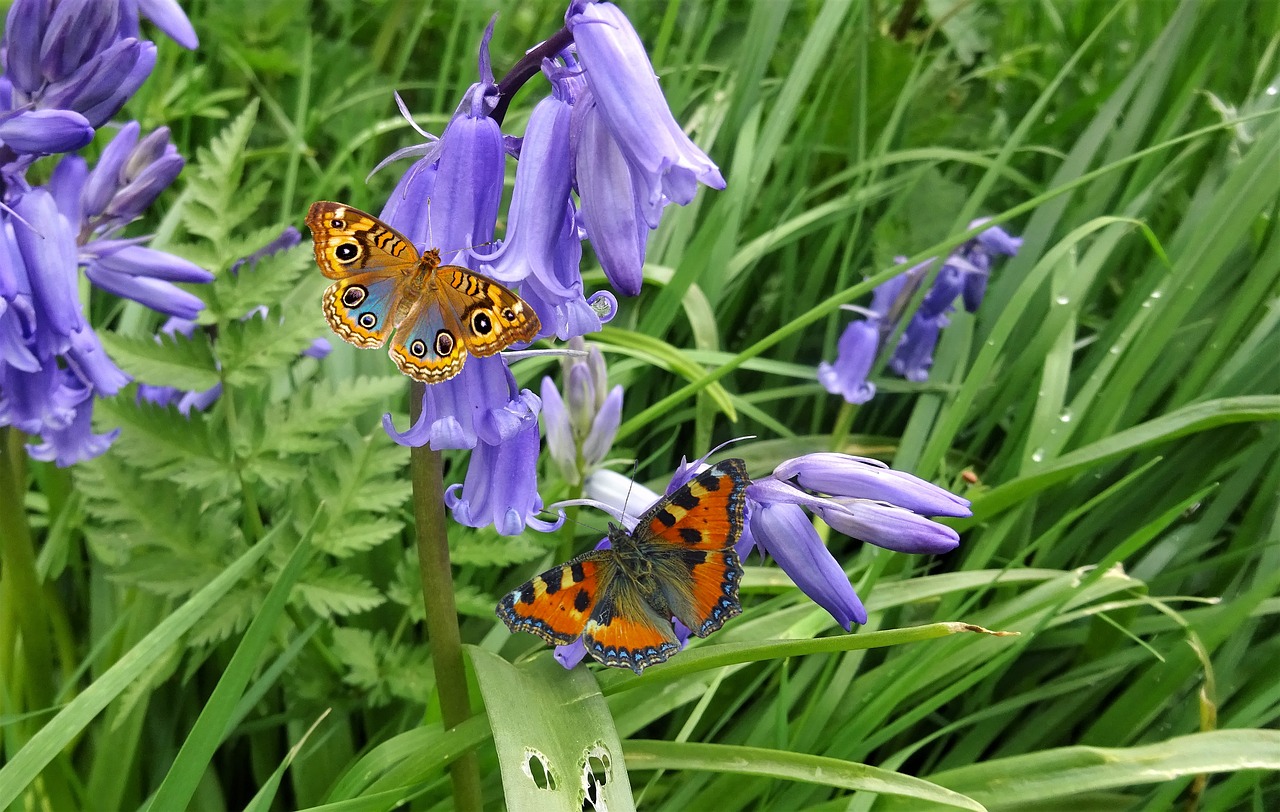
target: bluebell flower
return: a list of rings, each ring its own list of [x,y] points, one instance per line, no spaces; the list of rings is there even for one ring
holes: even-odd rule
[[[850,404],[861,404],[873,399],[877,387],[867,379],[876,359],[880,338],[878,319],[870,319],[852,321],[842,334],[837,344],[837,354],[835,363],[820,362],[817,371],[818,380],[828,392],[840,395]]]
[[[593,345],[584,357],[566,359],[563,365],[567,396],[563,397],[551,378],[543,377],[541,389],[548,450],[566,481],[574,484],[581,483],[607,456],[620,425],[624,391],[620,384],[608,389],[607,371],[599,348]],[[581,349],[584,345],[580,338],[570,343],[573,349]]]
[[[719,190],[726,185],[716,165],[684,133],[675,120],[662,93],[652,65],[634,27],[618,7],[610,3],[574,0],[565,14],[587,82],[602,119],[633,171],[632,179],[648,226],[656,229],[664,206],[668,201],[683,205],[692,201],[698,182]]]
[[[756,546],[773,557],[798,586],[847,630],[851,622],[866,623],[866,611],[838,563],[822,543],[802,508],[809,510],[835,530],[868,543],[900,552],[938,554],[953,550],[960,542],[955,530],[925,518],[929,516],[970,516],[968,501],[905,472],[895,471],[876,461],[837,453],[820,453],[788,460],[777,466],[771,476],[753,481],[748,488],[748,526],[737,552],[744,557]]]
[[[481,442],[475,447],[463,485],[452,485],[445,493],[445,503],[459,523],[476,528],[492,524],[500,535],[517,535],[528,525],[542,532],[551,532],[562,524],[563,518],[550,522],[537,518],[543,504],[537,490],[536,463],[539,454],[538,399],[532,396],[527,399],[513,401],[516,407],[511,414],[514,430],[505,441],[498,443]]]
[[[507,284],[521,284],[521,295],[537,311],[543,327],[538,337],[556,336],[563,340],[601,329],[600,317],[585,300],[580,268],[582,252],[575,209],[570,193],[572,173],[570,146],[571,107],[567,91],[557,77],[557,71],[549,61],[543,66],[555,89],[553,95],[539,102],[532,113],[521,146],[505,238],[496,252],[479,256],[481,272]]]
[[[954,303],[959,297],[969,312],[974,312],[982,300],[993,259],[998,255],[1015,256],[1023,241],[997,227],[990,227],[962,245],[946,258],[933,283],[905,328],[888,362],[891,371],[913,382],[927,381],[941,329],[949,323],[947,314],[954,310]],[[936,259],[928,259],[876,287],[870,309],[850,308],[865,315],[865,320],[852,322],[842,334],[837,346],[837,357],[834,363],[820,362],[817,375],[824,388],[854,404],[863,403],[874,397],[875,387],[867,379],[881,350],[884,339],[894,331],[902,315],[902,309]],[[987,218],[971,221],[969,228],[974,228],[986,222]],[[896,262],[905,263],[905,257],[897,257]]]

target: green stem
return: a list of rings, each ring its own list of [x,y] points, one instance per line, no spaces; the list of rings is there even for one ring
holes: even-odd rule
[[[44,595],[37,572],[35,551],[30,531],[25,519],[26,513],[24,502],[26,483],[22,434],[11,427],[0,428],[0,634],[0,680],[5,686],[4,696],[14,705],[3,710],[4,715],[48,708],[52,703],[55,680],[49,630],[43,621]]]
[[[418,555],[425,613],[443,725],[447,729],[460,724],[471,716],[471,712],[451,568],[444,508],[443,460],[441,454],[424,445],[411,449],[411,470]],[[450,767],[456,809],[466,812],[483,808],[478,756],[472,751],[456,759]],[[412,417],[415,423],[419,419],[425,384],[414,383],[410,392]]]
[[[857,409],[854,405],[847,402],[842,402],[831,433],[831,451],[841,452],[850,432]]]

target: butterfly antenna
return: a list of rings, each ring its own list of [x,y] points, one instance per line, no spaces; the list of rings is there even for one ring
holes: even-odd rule
[[[627,515],[626,509],[629,503],[630,494],[635,482],[635,478],[638,470],[638,459],[633,461],[633,471],[632,476],[629,480],[628,488],[621,511],[624,523]]]
[[[595,526],[569,517],[561,511],[554,511],[547,508],[539,508],[538,513],[546,514],[553,517],[563,515],[566,521],[578,526],[606,536],[608,535],[608,531]]]
[[[428,196],[426,205],[427,211],[428,235],[428,249],[437,247],[434,239],[431,214],[432,208],[430,196]]]

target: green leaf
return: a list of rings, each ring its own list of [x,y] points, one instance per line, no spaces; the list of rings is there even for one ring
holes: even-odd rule
[[[859,790],[912,799],[919,802],[981,812],[986,808],[976,800],[926,780],[877,767],[826,757],[746,746],[628,739],[624,745],[627,767],[632,770],[700,770],[709,772],[767,776],[787,780],[808,782],[849,790]]]
[[[929,780],[981,801],[993,810],[1037,803],[1105,789],[1174,780],[1183,777],[1246,770],[1280,770],[1280,730],[1234,729],[1197,733],[1147,745],[1125,748],[1067,747],[992,760],[931,775]]]
[[[190,338],[181,335],[127,336],[101,331],[99,335],[110,356],[124,369],[142,381],[156,386],[168,386],[187,391],[204,391],[218,384],[220,380],[210,346],[204,333],[197,331]]]
[[[595,806],[621,812],[635,809],[622,748],[605,701],[589,669],[564,670],[551,656],[542,655],[515,666],[492,653],[470,645],[468,649],[484,701],[500,763],[506,807],[513,809],[580,811],[589,790],[600,794]]]
[[[386,599],[369,581],[356,573],[330,568],[321,573],[309,575],[298,583],[297,590],[313,611],[323,616],[346,615],[367,611],[382,604]]]

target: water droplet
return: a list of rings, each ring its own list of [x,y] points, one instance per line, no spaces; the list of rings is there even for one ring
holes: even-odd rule
[[[1062,412],[1059,416],[1059,420],[1064,423],[1067,423],[1071,421],[1073,417],[1073,412],[1069,409]]]
[[[1069,304],[1070,300],[1068,296],[1062,295],[1055,298],[1055,304],[1066,306],[1065,305]]]
[[[1280,93],[1280,89],[1275,86],[1270,86],[1266,88],[1265,94],[1271,96],[1275,96]]]
[[[1031,460],[1036,463],[1039,463],[1043,461],[1045,456],[1045,453],[1043,449],[1036,449],[1031,455]]]
[[[1107,351],[1112,355],[1118,355],[1121,349],[1117,346],[1113,346]]]
[[[1162,297],[1163,293],[1161,290],[1158,289],[1153,291],[1150,295],[1150,299],[1158,299]]]
[[[1151,306],[1151,302],[1149,299],[1142,302],[1141,307],[1145,309],[1149,309]]]

